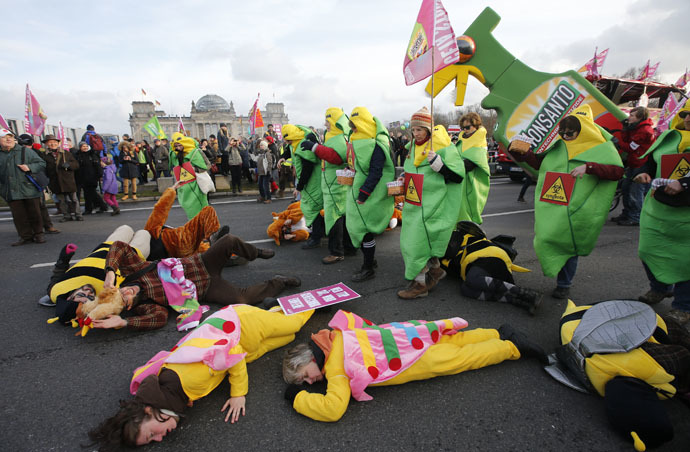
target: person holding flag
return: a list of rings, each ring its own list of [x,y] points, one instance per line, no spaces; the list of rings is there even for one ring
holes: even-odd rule
[[[463,204],[462,184],[465,173],[465,166],[458,150],[452,143],[448,134],[443,126],[434,126],[434,136],[432,141],[431,116],[427,108],[424,107],[411,116],[410,125],[414,139],[410,144],[410,151],[404,163],[405,198],[404,217],[400,239],[401,250],[405,264],[405,279],[411,282],[406,289],[398,291],[397,296],[403,299],[413,299],[427,296],[429,290],[447,275],[440,267],[439,257],[443,257]]]
[[[557,286],[551,295],[556,299],[567,299],[577,267],[578,256],[588,256],[593,249],[607,216],[616,188],[617,182],[623,176],[623,165],[609,133],[594,123],[590,105],[582,105],[560,121],[558,131],[560,137],[546,151],[537,155],[530,150],[524,153],[517,150],[517,146],[512,142],[509,151],[516,161],[526,163],[539,172],[535,195],[535,225],[534,248],[544,274],[548,277],[557,277]]]
[[[325,119],[326,134],[324,145],[305,139],[300,146],[306,151],[313,151],[321,161],[321,189],[323,196],[325,231],[329,239],[328,246],[330,254],[322,259],[323,263],[328,265],[344,260],[345,254],[354,255],[356,251],[351,242],[345,223],[346,198],[350,186],[337,184],[336,171],[347,167],[347,138],[350,134],[349,119],[341,108],[332,107],[326,110]]]
[[[324,202],[321,185],[321,174],[314,169],[321,166],[321,162],[318,156],[312,151],[314,144],[318,144],[318,138],[309,128],[301,125],[286,124],[282,128],[282,135],[291,148],[292,156],[296,177],[295,197],[300,193],[301,207],[306,224],[313,229],[309,239],[302,249],[309,249],[319,247],[321,239],[325,232],[324,218],[319,213],[324,207]],[[301,146],[304,141],[308,141],[306,147]],[[308,147],[311,142],[311,148]]]

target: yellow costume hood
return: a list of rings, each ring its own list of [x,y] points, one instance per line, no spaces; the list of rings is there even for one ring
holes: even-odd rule
[[[351,136],[351,141],[362,139],[376,139],[376,132],[377,128],[375,120],[372,114],[364,107],[354,107],[350,116],[350,120],[355,126],[357,130]]]
[[[174,151],[174,143],[181,143],[184,148],[184,154],[186,155],[193,151],[197,146],[196,141],[190,137],[186,137],[183,133],[177,132],[172,135],[171,147]]]
[[[678,152],[683,152],[686,148],[690,147],[690,131],[684,129],[684,120],[678,115],[682,112],[690,112],[690,98],[686,103],[672,119],[671,123],[669,128],[676,131],[680,132],[681,136],[681,141],[678,146]]]
[[[460,134],[459,138],[462,143],[462,150],[464,151],[475,147],[479,147],[486,148],[487,144],[486,140],[487,130],[483,127],[479,127],[471,136],[467,138],[463,138],[462,134]]]
[[[292,146],[294,150],[297,144],[305,138],[305,132],[300,128],[295,125],[291,124],[286,124],[282,127],[281,131],[284,139],[288,141]]]
[[[330,124],[330,128],[325,135],[324,142],[335,136],[345,133],[338,124],[344,113],[342,109],[336,107],[332,107],[326,110],[326,121]]]
[[[598,126],[594,123],[592,111],[590,105],[583,105],[572,112],[569,116],[573,116],[578,119],[581,126],[580,134],[573,140],[569,141],[563,140],[567,148],[569,161],[580,154],[606,141]]]

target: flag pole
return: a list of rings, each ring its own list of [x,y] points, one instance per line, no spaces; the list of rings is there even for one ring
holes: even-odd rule
[[[435,68],[434,59],[435,49],[432,48],[432,53],[431,57],[432,63],[431,86],[431,100],[430,104],[431,124],[430,138],[429,142],[430,146],[430,151],[433,151],[433,141],[434,119],[434,95],[435,93],[434,88]]]

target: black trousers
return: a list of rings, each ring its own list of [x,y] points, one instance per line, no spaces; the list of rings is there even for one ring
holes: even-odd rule
[[[336,256],[343,256],[345,251],[351,251],[355,250],[346,227],[345,216],[341,216],[333,225],[328,235],[329,240],[328,245],[330,254]]]
[[[12,214],[15,227],[20,237],[24,240],[33,240],[34,236],[43,234],[43,223],[40,211],[40,201],[38,197],[27,199],[17,200],[8,202]]]

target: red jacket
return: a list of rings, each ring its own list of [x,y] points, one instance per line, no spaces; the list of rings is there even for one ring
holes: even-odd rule
[[[632,168],[637,168],[642,166],[646,161],[648,157],[639,158],[647,152],[654,141],[654,133],[652,119],[647,119],[642,121],[632,130],[623,130],[621,133],[619,143],[621,153],[626,152],[628,154],[626,166]]]

